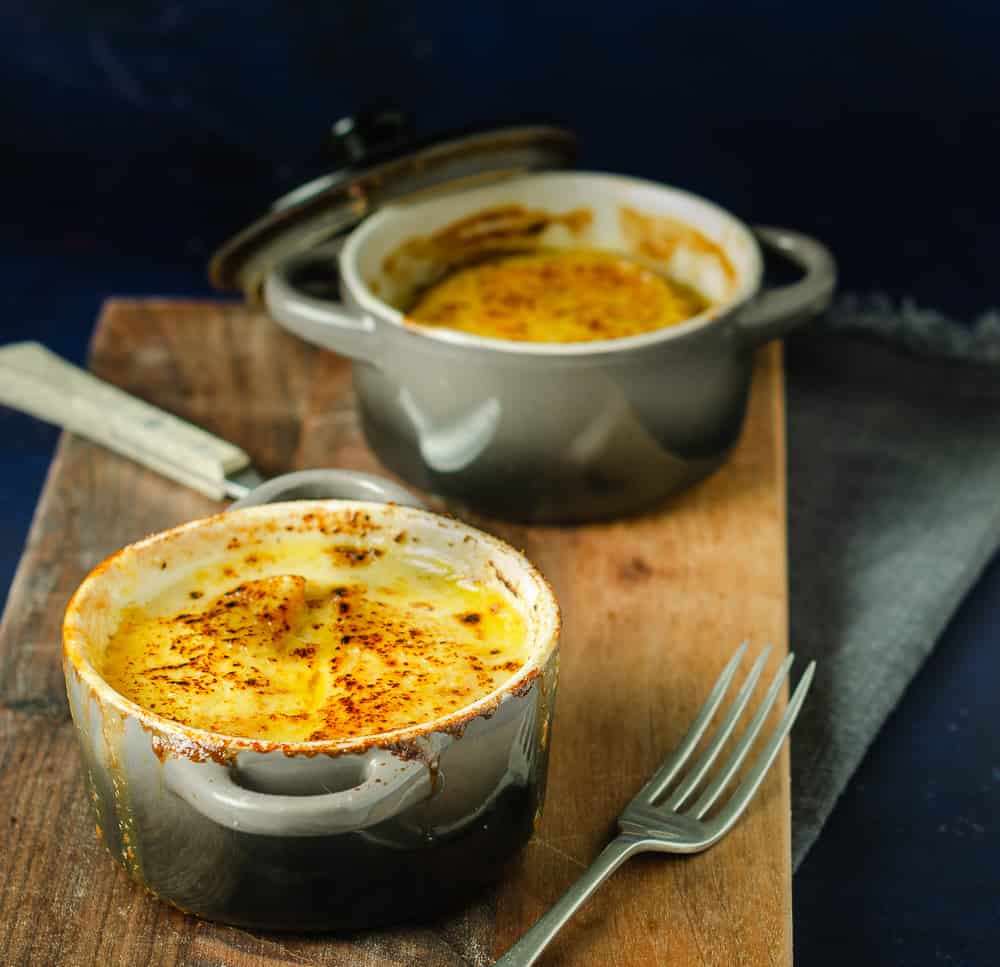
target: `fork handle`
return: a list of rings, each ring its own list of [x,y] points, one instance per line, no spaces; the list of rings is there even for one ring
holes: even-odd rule
[[[643,849],[643,840],[633,835],[618,835],[601,853],[546,914],[541,917],[506,954],[496,961],[496,967],[528,967],[534,963],[559,930],[609,876],[630,857]]]

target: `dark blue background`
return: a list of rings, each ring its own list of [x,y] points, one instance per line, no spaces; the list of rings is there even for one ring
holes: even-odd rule
[[[665,2],[509,4],[359,2],[142,3],[36,0],[0,9],[3,211],[0,232],[0,341],[34,337],[81,363],[98,304],[109,294],[209,294],[203,268],[212,247],[281,190],[308,172],[332,119],[378,101],[402,107],[422,134],[499,118],[550,118],[572,126],[584,139],[581,167],[621,171],[675,183],[711,197],[746,219],[794,226],[825,238],[838,254],[845,290],[888,292],[968,319],[998,302],[997,176],[1000,6],[991,2],[689,3]],[[1000,853],[995,819],[1000,803],[1000,724],[994,710],[999,674],[1000,564],[993,563],[874,746],[795,883],[797,959],[802,964],[994,965],[1000,962]],[[0,590],[8,587],[57,433],[48,427],[3,410],[0,434],[6,448],[0,480]]]

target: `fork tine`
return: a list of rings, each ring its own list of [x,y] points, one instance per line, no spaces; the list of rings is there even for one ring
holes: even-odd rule
[[[699,741],[724,697],[749,644],[745,641],[739,647],[720,675],[708,697],[692,723],[687,734],[675,751],[651,777],[638,793],[633,801],[638,802],[642,801],[650,802],[658,798],[671,783]]]
[[[747,774],[728,801],[714,822],[713,840],[720,838],[734,825],[760,785],[794,723],[808,691],[815,669],[815,661],[811,661],[805,670],[775,731]]]
[[[663,806],[672,811],[678,811],[704,777],[724,746],[747,705],[759,678],[770,651],[770,646],[767,646],[756,659],[726,715],[712,739],[710,744],[695,762],[682,782]]]
[[[703,792],[688,814],[698,819],[702,818],[715,802],[721,792],[742,763],[749,749],[764,723],[794,660],[794,654],[789,654],[775,675],[763,701],[738,743],[720,771]]]

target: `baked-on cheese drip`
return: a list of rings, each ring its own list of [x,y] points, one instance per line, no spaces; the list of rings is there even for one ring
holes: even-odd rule
[[[237,573],[232,563],[204,569],[141,607],[127,608],[98,669],[111,686],[141,706],[176,722],[229,735],[281,742],[331,740],[376,734],[432,721],[471,704],[509,680],[528,659],[529,643],[525,622],[509,593],[483,585],[439,558],[393,548],[395,553],[303,541],[276,554],[249,554]]]
[[[575,342],[626,337],[676,324],[700,313],[708,304],[696,291],[658,274],[623,256],[599,250],[567,249],[509,256],[459,269],[425,291],[407,315],[410,319],[423,325],[455,329],[486,337],[533,342]]]

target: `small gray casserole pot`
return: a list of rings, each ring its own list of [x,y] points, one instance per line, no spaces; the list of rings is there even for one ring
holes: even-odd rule
[[[750,228],[716,205],[673,187],[615,175],[561,171],[502,177],[490,184],[384,204],[343,238],[295,253],[268,270],[263,293],[269,312],[284,327],[308,341],[351,358],[361,420],[367,441],[383,464],[411,483],[478,512],[517,519],[564,522],[613,517],[638,511],[706,476],[723,462],[738,438],[745,410],[755,349],[826,308],[835,286],[835,266],[827,249],[814,239],[780,228]],[[707,311],[676,326],[621,339],[565,344],[514,342],[414,324],[404,314],[418,292],[457,265],[501,252],[582,245],[622,252],[696,287],[712,302]],[[802,280],[786,286],[762,289],[762,244],[804,269]],[[331,279],[339,279],[339,298],[331,290]]]
[[[245,508],[193,522],[130,545],[95,569],[75,593],[64,620],[64,671],[89,794],[103,842],[131,876],[155,894],[183,910],[213,920],[268,929],[309,930],[366,926],[420,916],[467,900],[476,888],[500,875],[505,860],[530,838],[542,808],[558,659],[559,611],[548,584],[523,556],[494,537],[415,507],[334,500],[293,502]],[[190,728],[151,713],[113,690],[98,672],[100,654],[125,607],[154,597],[162,587],[213,561],[226,560],[228,542],[237,536],[243,549],[279,546],[287,531],[307,531],[362,520],[362,546],[390,541],[402,531],[492,585],[504,584],[520,604],[532,639],[529,661],[503,687],[458,712],[435,721],[381,735],[329,742],[276,743],[228,736]]]

